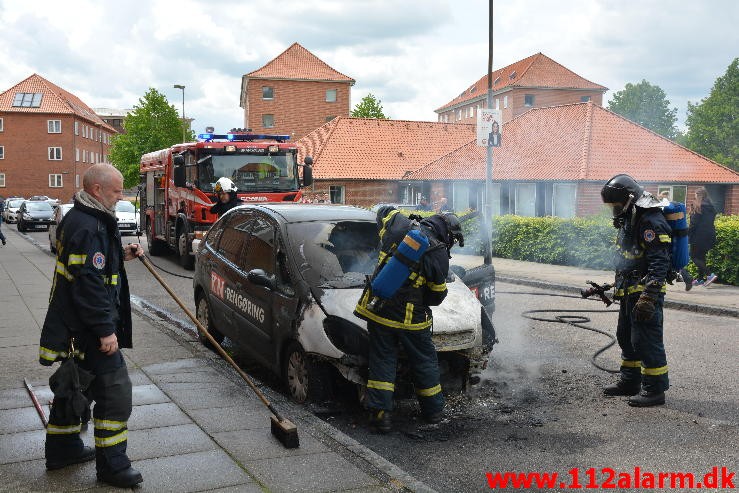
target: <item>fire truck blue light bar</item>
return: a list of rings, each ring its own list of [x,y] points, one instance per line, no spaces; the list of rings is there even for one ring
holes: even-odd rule
[[[208,142],[216,140],[237,141],[274,140],[281,142],[287,141],[291,136],[287,135],[254,134],[235,134],[231,133],[227,134],[222,134],[204,133],[197,136],[199,140]]]

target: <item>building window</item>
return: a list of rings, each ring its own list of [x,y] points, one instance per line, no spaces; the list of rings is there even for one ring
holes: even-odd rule
[[[74,124],[74,131],[75,135],[79,135],[79,122],[75,121]]]
[[[329,122],[336,118],[336,116],[326,116],[325,118],[325,122]]]
[[[581,96],[580,101],[583,102],[587,102],[591,101],[591,96]]]
[[[80,155],[79,148],[76,148],[75,151],[75,159],[78,163],[80,160]]]
[[[532,217],[536,216],[536,183],[517,183],[515,186],[515,210],[514,214],[519,216]]]
[[[501,99],[497,98],[495,100],[495,109],[498,110],[500,109],[500,100]]]
[[[508,108],[508,97],[506,94],[503,99],[503,102],[504,108]]]
[[[4,146],[0,146],[0,159],[4,159]]]
[[[49,160],[62,160],[62,148],[60,147],[49,147],[48,150]]]
[[[76,175],[75,176],[75,186],[76,188],[80,188],[80,175],[78,174]]]
[[[262,115],[262,126],[265,128],[273,128],[274,126],[274,115],[270,114],[266,114]]]
[[[3,125],[4,121],[3,123],[3,118],[0,118],[0,132],[3,132],[4,128]]]
[[[333,185],[329,187],[329,199],[332,204],[341,204],[345,203],[345,193],[344,186],[333,186]]]
[[[577,186],[575,183],[554,183],[552,193],[552,215],[561,218],[571,218],[576,216],[576,208]]]
[[[275,99],[274,98],[274,87],[264,86],[262,88],[262,99],[269,100]]]
[[[663,192],[667,192],[667,196],[668,200],[678,202],[686,203],[687,197],[687,185],[658,185],[658,200]]]
[[[4,173],[0,173],[0,187],[4,188],[6,186],[5,179],[5,175]]]
[[[52,188],[59,188],[63,187],[62,174],[49,174],[49,187]]]
[[[335,89],[329,89],[327,90],[326,91],[326,102],[336,102],[337,98],[337,90]]]
[[[42,97],[42,93],[16,93],[13,100],[12,105],[14,107],[39,107],[41,103]]]
[[[534,99],[535,101],[534,95],[528,94],[527,93],[524,97],[524,106],[528,107],[532,107],[534,104]]]
[[[49,120],[47,121],[48,129],[48,133],[61,133],[61,120]]]

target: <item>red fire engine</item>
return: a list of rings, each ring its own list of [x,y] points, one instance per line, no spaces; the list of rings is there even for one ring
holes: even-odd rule
[[[141,198],[141,223],[147,237],[149,253],[153,256],[163,254],[170,250],[176,253],[182,266],[191,270],[194,265],[192,242],[194,238],[201,237],[218,218],[209,211],[217,199],[214,193],[215,182],[222,177],[230,178],[237,186],[239,197],[245,202],[264,202],[299,201],[302,195],[300,187],[312,184],[312,158],[306,156],[303,166],[297,162],[297,145],[287,142],[288,135],[259,135],[243,132],[233,132],[226,134],[199,134],[198,141],[174,145],[170,148],[148,153],[142,156],[140,166],[142,191]],[[301,180],[299,176],[299,167],[303,167]]]

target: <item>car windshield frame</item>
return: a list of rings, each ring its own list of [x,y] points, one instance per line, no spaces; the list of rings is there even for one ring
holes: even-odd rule
[[[134,213],[135,213],[135,206],[130,202],[122,200],[117,202],[115,208],[115,212]],[[122,209],[121,206],[125,206]]]
[[[53,208],[48,202],[42,201],[26,201],[26,210],[30,212],[53,212]]]
[[[376,266],[379,252],[379,243],[377,235],[377,226],[374,221],[353,219],[334,219],[293,222],[286,224],[287,242],[299,271],[304,280],[312,287],[346,289],[363,287],[367,276],[372,274]]]
[[[198,164],[198,186],[204,193],[213,193],[216,181],[221,177],[228,177],[233,181],[239,193],[270,192],[288,192],[298,190],[297,168],[294,154],[290,152],[281,152],[269,154],[203,154]]]

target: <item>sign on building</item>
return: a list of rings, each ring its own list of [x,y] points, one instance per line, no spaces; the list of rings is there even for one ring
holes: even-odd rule
[[[500,110],[488,109],[480,109],[477,114],[477,145],[485,147],[499,147],[502,142],[502,113]]]

